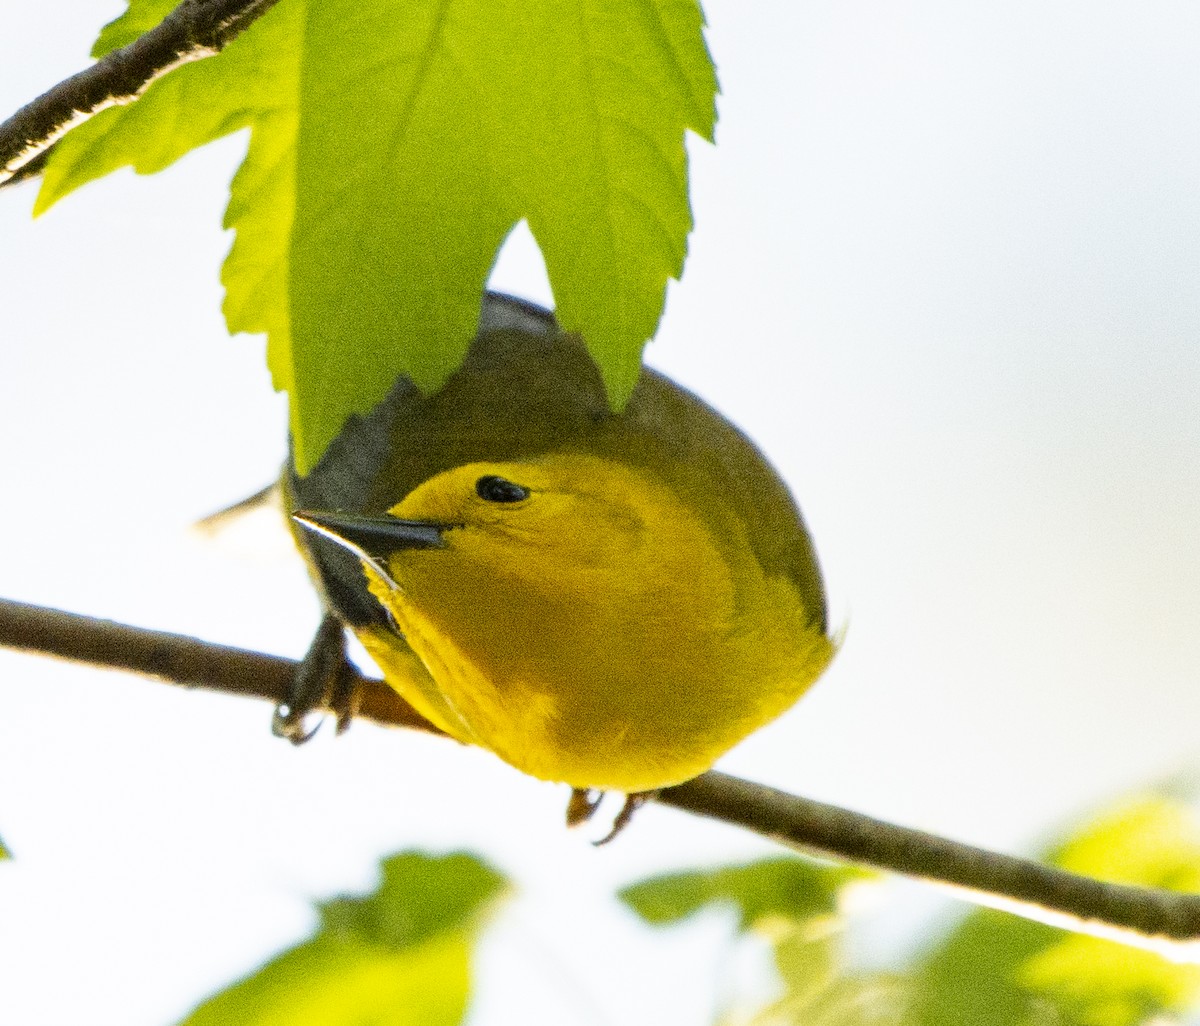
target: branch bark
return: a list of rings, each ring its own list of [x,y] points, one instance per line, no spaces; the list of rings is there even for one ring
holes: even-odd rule
[[[1175,961],[1200,962],[1200,896],[1106,883],[1026,860],[976,848],[712,771],[693,780],[661,791],[651,800],[695,814],[736,825],[797,850],[918,878],[963,892],[972,900],[1056,925],[1154,950]],[[0,599],[0,646],[146,675],[173,684],[263,699],[276,703],[283,700],[297,663],[292,660]],[[385,683],[359,675],[355,716],[380,724],[440,733]]]
[[[170,684],[262,699],[277,704],[283,700],[297,663],[289,659],[205,642],[188,636],[148,630],[47,608],[0,599],[0,646],[148,676]],[[356,717],[387,726],[403,727],[442,734],[384,682],[356,674]]]
[[[123,48],[111,52],[85,70],[59,83],[0,124],[0,184],[25,177],[20,171],[49,148],[70,129],[107,107],[133,102],[156,79],[182,64],[216,54],[279,0],[184,0],[157,26]]]

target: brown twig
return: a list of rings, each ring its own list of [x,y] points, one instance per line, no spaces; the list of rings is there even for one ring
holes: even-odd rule
[[[276,703],[283,701],[297,664],[290,659],[204,642],[189,636],[154,631],[37,606],[0,599],[0,646],[136,673],[177,685],[257,698]],[[357,675],[356,717],[384,725],[441,733],[384,682]]]
[[[1026,860],[983,850],[712,771],[695,779],[660,791],[650,800],[698,815],[737,825],[792,848],[922,879],[966,892],[978,903],[1004,908],[1032,918],[1157,951],[1176,961],[1200,961],[1200,896],[1106,883]],[[0,599],[0,645],[151,676],[170,683],[281,702],[298,664],[291,660]],[[381,724],[439,732],[383,682],[359,676],[355,716]]]
[[[1200,896],[1152,888],[1108,883],[1028,860],[986,850],[927,833],[891,824],[858,813],[791,794],[711,770],[699,777],[659,793],[657,801],[689,812],[742,827],[797,850],[880,869],[944,886],[980,904],[1013,912],[1028,918],[1152,950],[1174,961],[1200,962]]]
[[[160,24],[124,47],[107,54],[90,67],[66,79],[26,105],[0,125],[0,184],[27,176],[18,174],[71,128],[107,107],[133,102],[153,81],[181,64],[216,54],[279,0],[183,0]]]

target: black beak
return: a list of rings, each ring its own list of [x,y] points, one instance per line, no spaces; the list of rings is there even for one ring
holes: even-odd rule
[[[428,522],[404,520],[386,515],[371,516],[349,513],[301,510],[292,514],[292,519],[306,529],[323,536],[349,550],[377,567],[386,570],[389,556],[398,550],[440,547],[443,543],[441,526]]]

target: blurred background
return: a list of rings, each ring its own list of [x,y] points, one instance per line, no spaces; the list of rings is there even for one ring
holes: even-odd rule
[[[758,4],[706,3],[722,90],[717,148],[691,141],[695,230],[689,263],[646,359],[714,403],[762,445],[798,495],[820,553],[845,647],[814,693],[723,760],[722,769],[894,821],[1001,850],[1027,851],[1054,828],[1125,790],[1190,769],[1200,714],[1200,188],[1200,8],[1180,0],[959,4],[942,1]],[[0,832],[17,859],[0,867],[0,1021],[27,1026],[160,1026],[312,929],[311,899],[372,887],[378,857],[401,848],[476,850],[513,878],[520,893],[484,938],[472,1023],[583,1024],[707,1023],[727,983],[727,920],[714,913],[672,932],[650,933],[610,899],[614,887],[659,870],[748,858],[771,849],[734,829],[648,808],[618,842],[599,851],[561,826],[566,790],[524,778],[481,751],[362,725],[295,750],[270,736],[268,707],[0,651]],[[285,411],[265,372],[261,338],[226,336],[217,271],[231,241],[219,227],[228,181],[245,148],[239,134],[146,179],[125,171],[86,188],[32,222],[33,185],[0,192],[0,439],[0,595],[281,654],[302,654],[319,615],[301,564],[269,512],[207,538],[193,524],[271,481],[285,455]],[[124,9],[117,1],[60,0],[8,9],[0,37],[0,115],[82,67],[98,27]],[[860,915],[860,958],[884,963],[937,931],[955,909],[919,885],[891,884]],[[501,254],[492,284],[542,302],[551,300],[535,247],[520,227]]]

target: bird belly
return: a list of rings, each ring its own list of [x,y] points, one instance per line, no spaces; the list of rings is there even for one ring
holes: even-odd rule
[[[657,665],[628,657],[617,638],[593,647],[587,658],[564,673],[561,665],[514,656],[526,652],[522,637],[487,651],[468,652],[409,603],[392,607],[406,638],[428,671],[428,683],[418,696],[392,682],[416,707],[455,738],[486,748],[516,768],[532,776],[577,787],[637,792],[673,785],[705,772],[729,748],[794,702],[827,661],[827,640],[813,637],[814,650],[804,664],[758,668],[758,688],[730,687],[732,666],[671,660]]]

